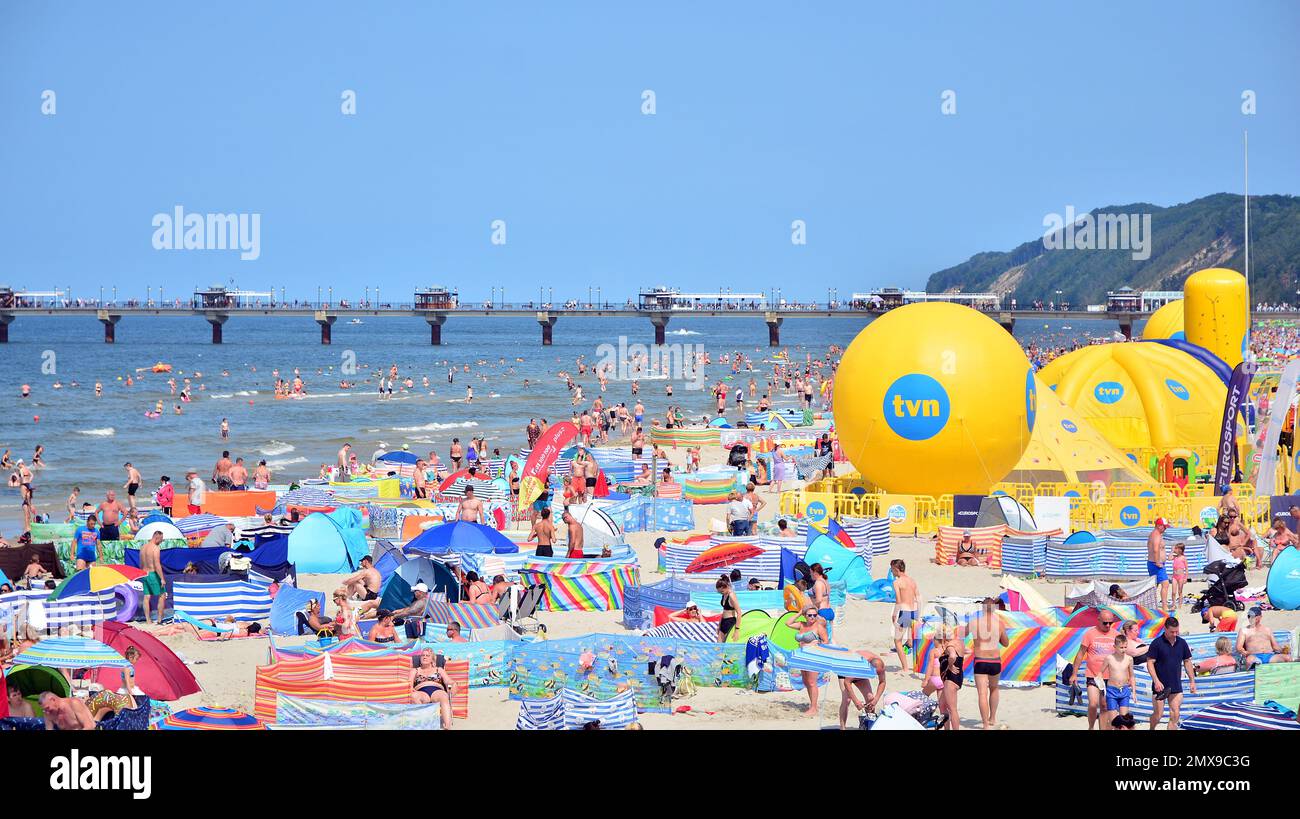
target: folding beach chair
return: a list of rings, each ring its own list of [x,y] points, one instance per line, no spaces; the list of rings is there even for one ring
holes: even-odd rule
[[[519,596],[517,604],[512,606],[514,595],[508,595],[498,602],[498,613],[504,623],[508,623],[519,635],[534,634],[545,640],[546,628],[535,616],[543,598],[545,589],[543,584],[535,584],[527,587]]]

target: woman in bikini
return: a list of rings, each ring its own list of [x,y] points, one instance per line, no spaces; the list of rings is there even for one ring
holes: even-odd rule
[[[412,690],[410,699],[413,704],[437,703],[440,707],[442,728],[446,730],[451,728],[453,717],[451,703],[451,695],[455,690],[455,684],[442,668],[436,664],[433,649],[423,649],[420,654],[419,665],[411,669],[410,677]]]
[[[825,622],[819,615],[814,605],[810,604],[802,610],[802,619],[786,621],[786,625],[796,631],[795,640],[800,647],[807,647],[828,642],[829,638]],[[804,715],[812,716],[818,713],[819,689],[817,683],[818,672],[805,670],[801,672],[801,677],[809,697],[810,704]]]
[[[719,642],[727,642],[732,630],[739,634],[738,627],[742,612],[728,575],[724,575],[715,583],[715,588],[721,595],[722,618],[718,626]]]
[[[960,728],[957,707],[957,695],[962,685],[964,658],[958,642],[947,626],[937,634],[935,647],[932,651],[923,686],[923,693],[928,696],[938,693],[939,711],[944,717],[939,727],[949,730],[956,730]]]
[[[372,627],[368,638],[371,642],[380,643],[397,643],[397,635],[394,623],[394,614],[389,610],[383,609],[378,612],[378,622]]]

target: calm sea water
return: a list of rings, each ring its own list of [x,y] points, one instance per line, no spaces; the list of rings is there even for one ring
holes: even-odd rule
[[[320,345],[318,326],[308,318],[231,318],[224,327],[224,345],[211,345],[208,325],[198,317],[123,318],[114,345],[104,344],[101,325],[92,317],[19,318],[10,326],[10,343],[0,348],[0,447],[29,460],[36,444],[45,444],[47,468],[36,475],[38,509],[60,515],[70,486],[80,485],[84,497],[95,498],[124,482],[123,462],[133,461],[151,490],[162,473],[179,481],[189,467],[206,475],[224,447],[253,465],[265,457],[277,481],[313,475],[348,440],[362,459],[377,449],[408,445],[420,455],[434,449],[444,458],[452,438],[481,434],[505,452],[523,445],[527,418],[567,419],[571,411],[570,395],[557,370],[576,372],[575,358],[595,361],[599,344],[651,343],[654,331],[648,319],[561,318],[554,327],[553,347],[541,347],[538,323],[530,319],[450,318],[443,328],[443,346],[430,346],[428,326],[418,318],[372,318],[359,325],[336,323],[331,347]],[[703,345],[715,362],[720,354],[739,352],[761,362],[772,354],[762,318],[675,318],[668,327],[669,344]],[[867,323],[867,317],[823,319],[786,319],[781,329],[782,344],[800,362],[808,352],[818,357],[832,344],[847,345]],[[1016,336],[1050,340],[1111,333],[1113,322],[1019,321]],[[194,400],[176,417],[166,375],[140,374],[158,360],[172,364],[177,380],[192,376]],[[375,377],[393,364],[416,381],[414,390],[379,401]],[[298,367],[310,393],[305,400],[273,400],[273,369],[288,377]],[[709,412],[713,399],[675,380],[672,400],[690,414]],[[649,415],[661,414],[667,405],[663,381],[641,380],[641,396]],[[4,489],[0,493],[0,532],[11,533],[19,512],[17,495]],[[347,392],[338,388],[342,363],[354,354],[359,386]],[[604,400],[633,402],[629,383],[611,381]],[[579,379],[588,402],[600,391],[590,371]],[[731,373],[716,362],[706,370],[710,382]],[[223,417],[230,423],[231,440],[222,443],[218,428]],[[159,399],[165,403],[161,419],[144,417]],[[475,401],[464,402],[466,383],[474,385]],[[22,384],[31,385],[31,398],[19,398]],[[447,384],[447,368],[457,368],[454,385]],[[94,382],[103,382],[104,396],[95,398]],[[139,380],[127,388],[127,375]]]

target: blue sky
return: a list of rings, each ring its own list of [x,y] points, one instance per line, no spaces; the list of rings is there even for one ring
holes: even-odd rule
[[[690,290],[782,288],[786,298],[817,298],[884,285],[920,286],[928,274],[986,250],[1006,249],[1041,233],[1044,214],[1138,201],[1167,205],[1241,187],[1241,131],[1250,128],[1252,189],[1260,193],[1300,193],[1298,4],[1278,2],[1225,6],[1221,3],[970,4],[592,3],[225,3],[215,4],[60,2],[6,2],[0,8],[0,283],[29,287],[68,286],[81,295],[115,283],[123,296],[164,284],[170,296],[218,281],[314,298],[317,284],[334,284],[336,297],[359,298],[367,284],[403,301],[416,285],[448,283],[475,299],[502,285],[511,301],[536,298],[538,284],[577,298],[598,283],[608,298],[657,282]],[[153,215],[180,204],[191,212],[261,213],[261,256],[252,262],[222,251],[158,252],[151,245]],[[1241,115],[1242,90],[1257,93],[1258,114]],[[941,115],[941,92],[956,91],[957,115]],[[339,112],[344,89],[357,92],[356,116]],[[794,219],[807,222],[807,245],[789,241]],[[491,244],[491,222],[506,222],[506,245]],[[56,92],[56,115],[41,114],[41,93]],[[655,91],[657,113],[641,114],[644,89]]]

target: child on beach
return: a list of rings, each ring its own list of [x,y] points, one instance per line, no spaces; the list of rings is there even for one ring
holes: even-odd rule
[[[1101,721],[1103,729],[1112,723],[1116,716],[1124,716],[1128,714],[1133,692],[1132,678],[1133,666],[1133,659],[1127,652],[1127,638],[1121,633],[1114,637],[1114,652],[1106,656],[1103,662],[1104,670],[1103,677],[1105,681],[1105,711]]]
[[[1177,610],[1183,597],[1183,590],[1189,576],[1187,561],[1185,555],[1185,544],[1174,544],[1173,573],[1173,610]]]

